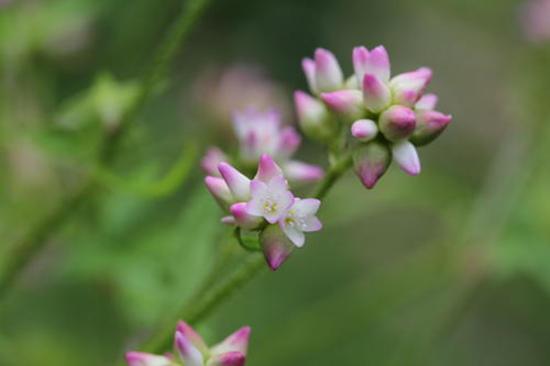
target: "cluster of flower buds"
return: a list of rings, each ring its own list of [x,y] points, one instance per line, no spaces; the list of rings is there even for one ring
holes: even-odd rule
[[[521,22],[525,36],[532,42],[546,42],[550,41],[550,0],[528,0],[522,5]]]
[[[286,177],[292,182],[313,182],[323,178],[324,172],[320,167],[291,159],[292,155],[296,152],[301,142],[301,137],[293,127],[284,125],[280,114],[276,111],[261,111],[251,108],[233,114],[233,128],[239,144],[239,150],[237,159],[230,159],[227,155],[217,148],[210,148],[202,161],[202,168],[208,175],[219,176],[218,163],[234,160],[238,166],[246,170],[251,167],[255,167],[263,154],[268,154],[279,163]]]
[[[393,159],[408,175],[418,175],[421,169],[416,147],[427,144],[436,138],[451,121],[451,116],[435,111],[437,100],[436,95],[424,93],[432,77],[432,70],[424,67],[411,72],[400,74],[391,78],[389,56],[384,47],[380,46],[369,51],[366,47],[358,47],[353,50],[353,65],[355,74],[346,80],[338,62],[330,51],[323,49],[317,49],[313,59],[305,58],[302,65],[312,95],[299,91],[295,91],[295,101],[298,118],[302,129],[307,136],[327,142],[339,135],[339,131],[349,131],[352,137],[352,145],[355,170],[364,185],[368,188],[372,188],[386,171]]]
[[[320,205],[320,200],[308,198],[304,199],[296,198],[289,189],[288,183],[282,170],[270,155],[265,154],[260,157],[257,172],[254,178],[250,179],[228,163],[222,162],[218,163],[217,168],[219,176],[210,175],[205,178],[205,182],[208,189],[223,209],[230,213],[221,221],[244,230],[260,232],[260,243],[270,269],[275,270],[287,259],[294,247],[303,247],[305,240],[305,233],[321,230],[321,224],[316,215]]]
[[[175,348],[177,351],[179,360],[171,354],[161,355],[157,355],[139,352],[129,352],[125,355],[128,366],[237,366],[241,366],[245,365],[249,336],[251,331],[249,327],[243,327],[232,334],[219,344],[209,348],[205,343],[199,334],[194,331],[192,327],[180,320],[175,333]]]

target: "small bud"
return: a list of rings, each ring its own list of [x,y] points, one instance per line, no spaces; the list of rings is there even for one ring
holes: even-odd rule
[[[339,64],[335,56],[329,51],[325,49],[319,48],[315,51],[315,75],[316,77],[315,82],[316,88],[318,92],[332,91],[341,88],[343,83],[343,74]]]
[[[226,183],[233,196],[234,200],[239,201],[246,201],[250,199],[250,179],[229,164],[223,162],[218,165],[219,171]]]
[[[292,160],[294,161],[289,161],[285,164],[283,166],[284,175],[289,181],[297,183],[307,183],[314,182],[318,181],[324,177],[324,172],[322,168],[318,166],[305,163],[298,161]]]
[[[380,112],[389,106],[391,101],[391,92],[388,86],[384,83],[377,77],[371,74],[365,74],[362,84],[363,88],[363,96],[364,106],[371,111],[376,113]]]
[[[176,331],[175,338],[175,345],[178,352],[181,358],[184,362],[186,366],[204,366],[204,356],[183,332]]]
[[[278,225],[268,225],[262,232],[260,236],[260,241],[265,258],[270,269],[274,271],[278,269],[287,259],[293,251],[295,247],[282,231]]]
[[[432,73],[431,69],[423,67],[415,71],[405,73],[395,76],[390,82],[390,86],[393,92],[394,99],[394,103],[406,106],[411,107],[419,100],[430,81],[432,77]]]
[[[406,140],[404,140],[394,144],[392,147],[392,153],[393,159],[400,167],[404,172],[412,176],[415,176],[419,174],[421,170],[421,167],[418,155],[416,149],[413,144]]]
[[[228,352],[238,352],[244,355],[248,354],[247,353],[249,340],[251,332],[251,327],[246,326],[239,329],[230,335],[221,342],[212,348],[211,351],[214,354],[220,354]]]
[[[258,165],[257,173],[254,179],[257,179],[266,183],[270,182],[274,177],[283,175],[283,171],[277,164],[269,154],[263,154],[260,158]]]
[[[367,119],[361,119],[356,121],[352,124],[351,131],[352,135],[360,141],[363,142],[367,142],[375,138],[378,132],[378,128],[375,122],[371,120]]]
[[[234,204],[230,206],[230,211],[235,221],[236,225],[244,229],[250,230],[255,228],[259,226],[259,224],[263,221],[261,217],[257,216],[250,215],[247,210],[247,206],[246,202],[240,202]]]
[[[418,110],[434,110],[437,104],[438,100],[438,99],[437,95],[433,94],[424,94],[418,101],[415,105],[415,109]]]
[[[293,155],[301,144],[301,137],[296,130],[292,127],[286,127],[280,131],[280,136],[279,140],[278,153],[281,157],[288,158]]]
[[[362,93],[358,90],[344,90],[346,89],[337,91],[325,93],[321,93],[321,98],[325,104],[329,109],[347,119],[351,119],[351,120],[359,118],[365,113],[364,109]]]
[[[303,132],[311,138],[321,140],[327,139],[332,136],[332,128],[329,114],[327,109],[324,104],[307,94],[301,91],[295,91],[294,97],[299,124]]]
[[[208,366],[245,366],[246,356],[239,352],[228,352],[222,354],[214,355],[210,358],[208,362]]]
[[[221,150],[216,147],[210,147],[207,151],[201,161],[201,167],[206,174],[212,176],[220,176],[218,169],[219,163],[224,162],[228,160],[225,154]]]
[[[138,352],[129,352],[125,354],[126,361],[128,366],[169,366],[173,365],[173,364],[170,358],[163,356],[155,355],[146,353]]]
[[[206,186],[208,190],[223,209],[226,209],[233,201],[233,197],[230,190],[225,181],[221,178],[217,177],[207,176],[204,181]]]
[[[406,138],[412,134],[415,128],[416,122],[416,117],[414,111],[406,107],[396,105],[391,107],[381,114],[379,121],[379,127],[382,134],[390,141],[397,141]]]
[[[366,145],[360,147],[353,153],[354,168],[356,173],[365,187],[369,189],[373,188],[385,172],[389,166],[391,161],[390,152],[385,144],[377,142],[371,142]]]
[[[435,111],[429,110],[425,110],[416,112],[416,127],[410,139],[411,142],[417,146],[422,146],[431,142],[441,134],[452,120],[452,116]]]
[[[359,84],[361,84],[365,74],[370,74],[374,75],[384,83],[389,81],[390,73],[390,65],[388,53],[383,46],[378,46],[369,52],[367,48],[363,47],[356,47],[353,51],[353,63],[356,77]]]
[[[315,80],[316,78],[316,72],[315,61],[309,58],[304,58],[302,61],[302,67],[311,93],[316,94],[318,93]]]

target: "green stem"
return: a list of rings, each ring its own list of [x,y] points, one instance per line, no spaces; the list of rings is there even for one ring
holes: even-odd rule
[[[203,296],[202,299],[191,299],[192,302],[183,307],[177,314],[177,319],[183,319],[188,323],[192,325],[196,325],[210,314],[234,293],[243,287],[254,278],[255,278],[260,271],[266,267],[264,257],[258,254],[253,254],[248,257],[235,272],[221,281],[221,283]],[[171,321],[166,323],[163,327],[146,342],[140,350],[153,353],[161,353],[170,348],[175,325],[173,318]]]
[[[352,163],[352,159],[351,155],[345,155],[333,164],[329,169],[323,180],[319,184],[315,190],[313,196],[318,199],[323,199],[333,186],[344,173],[351,167]]]
[[[118,128],[110,132],[103,141],[99,151],[98,165],[108,165],[112,163],[120,144],[121,139],[126,133],[131,123],[149,98],[154,89],[165,76],[169,66],[179,47],[188,36],[194,25],[204,11],[210,0],[189,0],[171,29],[167,33],[166,37],[161,44],[149,71],[143,76],[138,96],[130,107],[125,113]],[[4,297],[18,276],[35,255],[46,245],[47,239],[65,223],[95,189],[97,184],[91,177],[66,202],[60,206],[33,229],[19,242],[15,244],[0,278],[0,300]]]

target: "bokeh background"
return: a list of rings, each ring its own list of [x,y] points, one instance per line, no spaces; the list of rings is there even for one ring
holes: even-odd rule
[[[213,1],[163,83],[132,124],[113,165],[97,168],[96,159],[100,139],[115,125],[136,92],[137,82],[182,5],[181,0],[2,0],[0,6],[0,265],[6,265],[17,242],[59,207],[87,179],[99,184],[48,239],[47,243],[0,305],[0,366],[109,365],[121,360],[122,353],[142,341],[156,325],[188,299],[209,269],[228,233],[218,222],[221,213],[203,187],[198,158],[209,144],[228,146],[229,111],[240,103],[273,103],[286,111],[289,124],[295,120],[291,104],[292,90],[306,87],[299,61],[319,46],[331,49],[350,74],[352,46],[387,46],[395,73],[425,65],[434,68],[434,80],[430,89],[440,95],[440,110],[453,114],[454,122],[436,142],[420,151],[424,172],[412,179],[393,167],[374,190],[367,192],[350,172],[324,202],[321,216],[326,229],[309,237],[306,249],[298,251],[276,274],[265,272],[198,326],[210,344],[245,323],[253,326],[248,365],[290,365],[400,365],[539,366],[550,364],[550,174],[547,157],[550,153],[550,44],[526,39],[520,24],[522,1],[506,0],[341,0]],[[325,165],[325,153],[316,143],[304,143],[300,155],[305,160]],[[242,260],[243,252],[234,244],[233,263]],[[230,67],[237,76],[223,79]]]

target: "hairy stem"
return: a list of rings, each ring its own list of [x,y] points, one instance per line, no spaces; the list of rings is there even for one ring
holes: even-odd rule
[[[123,116],[117,129],[110,132],[103,141],[99,151],[98,165],[108,165],[113,161],[120,144],[121,139],[126,133],[130,124],[147,101],[157,85],[166,75],[168,68],[178,49],[187,38],[194,25],[204,11],[210,0],[189,0],[171,29],[167,33],[157,52],[151,67],[143,76],[138,96]],[[95,189],[97,185],[93,178],[89,178],[65,203],[61,205],[27,234],[21,241],[15,244],[0,278],[0,300],[4,297],[7,291],[18,277],[18,275],[47,242],[48,238],[62,226]]]

